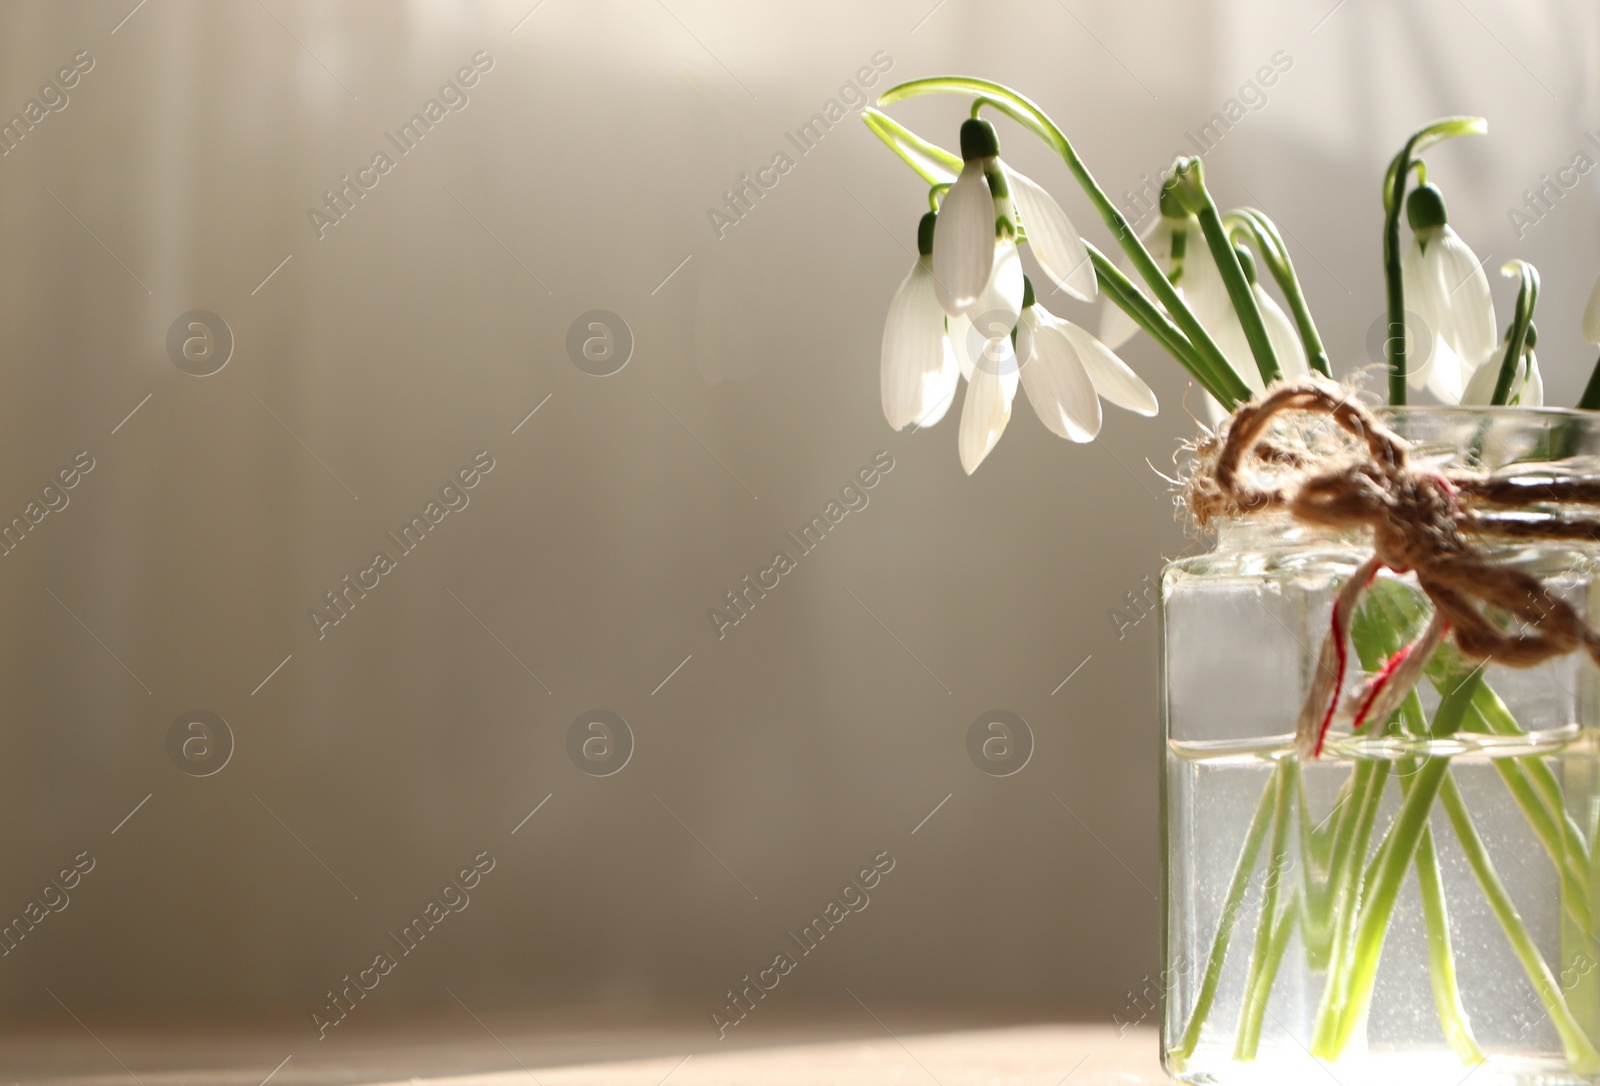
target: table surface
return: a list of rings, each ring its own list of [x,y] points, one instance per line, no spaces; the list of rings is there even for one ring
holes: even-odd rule
[[[773,1028],[720,1043],[711,1032],[655,1027],[609,1030],[581,1024],[533,1029],[510,1014],[448,1022],[433,1018],[386,1024],[322,1041],[304,1025],[201,1027],[169,1022],[140,1025],[99,1019],[92,1014],[78,1023],[7,1024],[0,1034],[0,1083],[42,1082],[57,1086],[242,1086],[310,1086],[314,1084],[460,1084],[464,1086],[735,1086],[848,1086],[903,1083],[915,1086],[1133,1086],[1168,1082],[1157,1062],[1155,1033],[1142,1027],[1120,1034],[1111,1026],[1056,1024],[946,1029],[904,1015],[865,1024]]]

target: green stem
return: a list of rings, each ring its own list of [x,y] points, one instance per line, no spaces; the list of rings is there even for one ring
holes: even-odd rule
[[[1217,399],[1229,411],[1252,396],[1249,387],[1235,374],[1215,341],[1198,321],[1146,249],[1126,219],[1099,186],[1063,132],[1036,103],[999,83],[968,77],[937,77],[904,83],[890,89],[878,98],[881,105],[929,93],[957,93],[989,98],[991,105],[1026,127],[1060,155],[1159,303],[1172,317],[1216,376],[1223,395]]]
[[[1330,899],[1333,838],[1339,821],[1336,815],[1347,807],[1352,793],[1354,774],[1346,775],[1329,815],[1315,826],[1309,816],[1309,805],[1304,793],[1304,775],[1301,774],[1297,819],[1302,859],[1301,927],[1308,965],[1313,970],[1326,968],[1331,951],[1332,921],[1329,904]]]
[[[1331,902],[1333,933],[1328,961],[1328,976],[1318,1017],[1336,1022],[1343,1011],[1350,985],[1348,977],[1353,967],[1358,918],[1366,893],[1365,860],[1390,767],[1387,762],[1368,762],[1357,766],[1352,775],[1359,775],[1364,768],[1369,771],[1356,784],[1352,794],[1354,806],[1335,836]]]
[[[1288,845],[1290,817],[1293,811],[1293,798],[1298,779],[1298,763],[1292,756],[1280,761],[1277,771],[1271,843],[1254,945],[1244,990],[1245,996],[1241,1009],[1234,1059],[1245,1060],[1253,1058],[1270,983],[1266,971],[1272,964],[1272,946],[1280,884],[1290,860]]]
[[[1416,854],[1416,869],[1425,925],[1431,986],[1442,1029],[1448,1042],[1463,1064],[1478,1064],[1486,1058],[1474,1035],[1461,998],[1454,965],[1454,957],[1444,887],[1431,827],[1425,826]],[[1409,792],[1409,782],[1402,782],[1402,792]]]
[[[1588,901],[1593,880],[1588,875],[1591,851],[1584,833],[1576,824],[1566,806],[1561,785],[1548,765],[1539,756],[1522,756],[1514,760],[1533,790],[1537,802],[1554,825],[1564,860],[1551,853],[1556,866],[1571,865],[1584,889],[1584,900]],[[1493,689],[1484,685],[1473,699],[1473,717],[1484,724],[1489,733],[1500,735],[1521,735],[1526,734]],[[1536,801],[1519,799],[1519,806],[1526,802],[1531,806]]]
[[[1388,314],[1388,333],[1386,339],[1386,354],[1389,365],[1390,404],[1405,405],[1407,396],[1404,290],[1402,282],[1400,237],[1400,218],[1404,208],[1405,187],[1417,156],[1428,147],[1442,140],[1466,134],[1481,134],[1487,131],[1487,121],[1476,117],[1453,117],[1437,121],[1413,134],[1391,163],[1384,187],[1385,225],[1383,240],[1383,254]]]
[[[1275,224],[1265,213],[1253,208],[1241,208],[1224,215],[1224,223],[1230,227],[1230,235],[1236,230],[1251,241],[1270,271],[1288,303],[1310,367],[1331,378],[1331,368],[1328,356],[1312,316],[1286,246]]]
[[[1440,1021],[1448,1042],[1464,1064],[1482,1063],[1486,1057],[1474,1035],[1462,1001],[1454,966],[1454,960],[1444,888],[1431,828],[1427,828],[1419,844],[1416,863],[1428,946],[1430,981]]]
[[[1254,986],[1247,989],[1246,1000],[1235,1050],[1235,1060],[1252,1061],[1257,1054],[1266,1005],[1300,910],[1297,903],[1298,889],[1294,889],[1274,927],[1267,948],[1263,966]]]
[[[1511,388],[1516,372],[1522,363],[1527,336],[1537,302],[1539,287],[1539,277],[1536,269],[1525,261],[1512,259],[1501,269],[1506,275],[1517,274],[1521,277],[1513,321],[1508,332],[1506,351],[1502,361],[1491,401],[1491,405],[1502,406],[1508,402]]]
[[[1206,967],[1191,1015],[1179,1042],[1169,1053],[1173,1061],[1180,1064],[1192,1055],[1199,1041],[1202,1028],[1209,1015],[1244,894],[1253,871],[1260,848],[1272,819],[1273,803],[1278,790],[1275,785],[1264,790],[1248,827],[1243,848],[1237,861],[1219,919]]]
[[[1119,269],[1092,244],[1084,242],[1096,272],[1099,286],[1111,300],[1180,362],[1212,396],[1218,396],[1219,388],[1215,378],[1183,333],[1164,312],[1151,303]]]
[[[1600,1073],[1600,1056],[1572,1015],[1560,990],[1558,980],[1550,971],[1493,866],[1464,801],[1453,780],[1446,780],[1440,799],[1464,852],[1489,904],[1561,1038],[1570,1071],[1582,1075]]]
[[[1407,402],[1407,352],[1404,292],[1402,277],[1400,245],[1400,210],[1398,200],[1395,207],[1386,216],[1383,250],[1388,317],[1385,341],[1386,354],[1389,370],[1389,397],[1391,405],[1400,406]]]
[[[1593,931],[1593,922],[1589,905],[1589,881],[1586,866],[1586,849],[1574,849],[1572,840],[1564,834],[1564,825],[1558,822],[1530,782],[1520,759],[1495,759],[1496,767],[1504,784],[1548,854],[1558,874],[1564,909],[1581,930]]]
[[[1247,339],[1258,370],[1264,383],[1268,385],[1282,377],[1281,370],[1251,287],[1216,205],[1204,183],[1204,170],[1200,159],[1182,159],[1174,168],[1174,180],[1177,193],[1186,210],[1198,218],[1209,249],[1218,268]]]
[[[1373,863],[1374,871],[1360,905],[1360,914],[1349,957],[1348,979],[1336,988],[1336,978],[1330,974],[1329,987],[1320,1011],[1311,1049],[1313,1055],[1332,1061],[1338,1057],[1359,1025],[1364,1023],[1370,1003],[1384,939],[1404,875],[1411,865],[1450,763],[1447,757],[1429,757],[1423,761]],[[1481,667],[1472,672],[1442,700],[1430,731],[1435,739],[1448,737],[1458,730],[1483,674]]]
[[[1560,879],[1562,907],[1580,930],[1592,931],[1592,911],[1590,907],[1590,881],[1587,870],[1588,851],[1579,832],[1566,813],[1559,784],[1541,758],[1534,756],[1492,759],[1495,768],[1512,799],[1547,852]],[[1466,731],[1508,735],[1525,734],[1487,684],[1479,689],[1463,725]],[[1493,724],[1480,706],[1499,706]]]

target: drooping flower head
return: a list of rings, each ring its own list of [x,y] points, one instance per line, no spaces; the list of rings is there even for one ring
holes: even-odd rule
[[[1039,264],[1061,288],[1080,300],[1091,300],[1099,290],[1095,273],[1080,235],[1058,203],[1039,185],[1000,160],[998,137],[990,122],[974,117],[962,123],[960,138],[964,166],[944,199],[934,240],[933,265],[940,303],[951,317],[984,314],[985,304],[1010,317],[1007,334],[1021,311],[1020,264],[1017,273],[1012,272],[1020,226]]]
[[[883,410],[890,425],[897,431],[913,424],[925,429],[941,419],[955,397],[959,371],[935,285],[932,254],[937,214],[930,212],[922,217],[918,230],[919,257],[892,299],[883,333],[880,381]]]
[[[1529,323],[1524,340],[1522,356],[1515,365],[1509,390],[1505,403],[1510,406],[1533,407],[1544,407],[1544,386],[1534,350],[1537,337],[1536,326]],[[1472,375],[1460,399],[1463,405],[1491,405],[1502,367],[1499,361],[1491,358]],[[1509,328],[1506,337],[1508,342],[1514,330]]]
[[[998,137],[990,123],[970,118],[960,127],[963,168],[943,200],[934,236],[933,265],[938,301],[951,317],[967,315],[977,304],[1007,250],[1015,251],[1015,234],[1009,189],[999,162]],[[1021,283],[1016,284],[1014,310],[1020,312]]]
[[[1412,388],[1427,387],[1445,403],[1460,403],[1467,384],[1494,351],[1497,340],[1495,314],[1486,274],[1473,252],[1449,225],[1442,194],[1436,186],[1425,182],[1407,196],[1406,211],[1413,239],[1402,255],[1402,281],[1407,306],[1427,328],[1408,330],[1412,350],[1423,359],[1413,364],[1407,377]]]

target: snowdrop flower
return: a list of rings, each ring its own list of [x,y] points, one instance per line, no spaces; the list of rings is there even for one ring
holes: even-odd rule
[[[1065,213],[1040,185],[1006,166],[999,158],[998,138],[990,122],[974,118],[962,123],[960,140],[964,166],[942,203],[933,245],[933,268],[939,303],[952,318],[982,312],[985,292],[1015,255],[1018,223],[1027,231],[1029,245],[1043,268],[1067,293],[1087,301],[1097,293],[1097,280],[1083,242]],[[1016,314],[1021,309],[1020,272],[1003,280],[1002,308]]]
[[[1101,398],[1140,415],[1153,416],[1159,407],[1153,391],[1103,343],[1081,327],[1053,315],[1035,301],[1031,282],[1025,280],[1023,309],[1016,328],[1014,353],[988,356],[973,368],[962,416],[958,446],[963,467],[970,475],[994,447],[1010,418],[1012,404],[1018,383],[1048,430],[1080,444],[1094,440],[1102,423]]]
[[[921,219],[918,231],[919,257],[891,301],[883,335],[880,381],[883,410],[889,423],[897,432],[914,423],[925,428],[940,420],[954,400],[959,372],[955,353],[946,329],[946,317],[938,301],[932,268],[932,249],[936,217],[931,211]]]
[[[1535,328],[1530,324],[1526,335],[1522,362],[1516,368],[1506,402],[1507,406],[1544,407],[1544,386],[1534,350],[1537,334]],[[1463,405],[1487,405],[1491,403],[1501,368],[1498,360],[1490,359],[1473,373],[1459,401]]]
[[[1414,237],[1402,256],[1402,281],[1408,308],[1422,320],[1433,337],[1430,345],[1413,336],[1408,352],[1427,353],[1424,361],[1412,363],[1408,379],[1413,388],[1427,387],[1446,403],[1461,402],[1468,379],[1475,376],[1493,352],[1497,341],[1495,315],[1487,278],[1478,259],[1448,224],[1444,200],[1436,185],[1422,184],[1407,197],[1407,215]]]

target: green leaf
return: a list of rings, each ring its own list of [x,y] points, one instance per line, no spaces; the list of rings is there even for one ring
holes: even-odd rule
[[[1431,608],[1425,596],[1417,589],[1395,578],[1379,577],[1368,587],[1351,623],[1351,639],[1363,668],[1373,673],[1405,645],[1409,644],[1420,635],[1431,614]]]
[[[877,109],[869,107],[863,111],[863,121],[880,139],[927,182],[931,185],[954,183],[963,163],[960,157],[937,145],[925,140]]]

